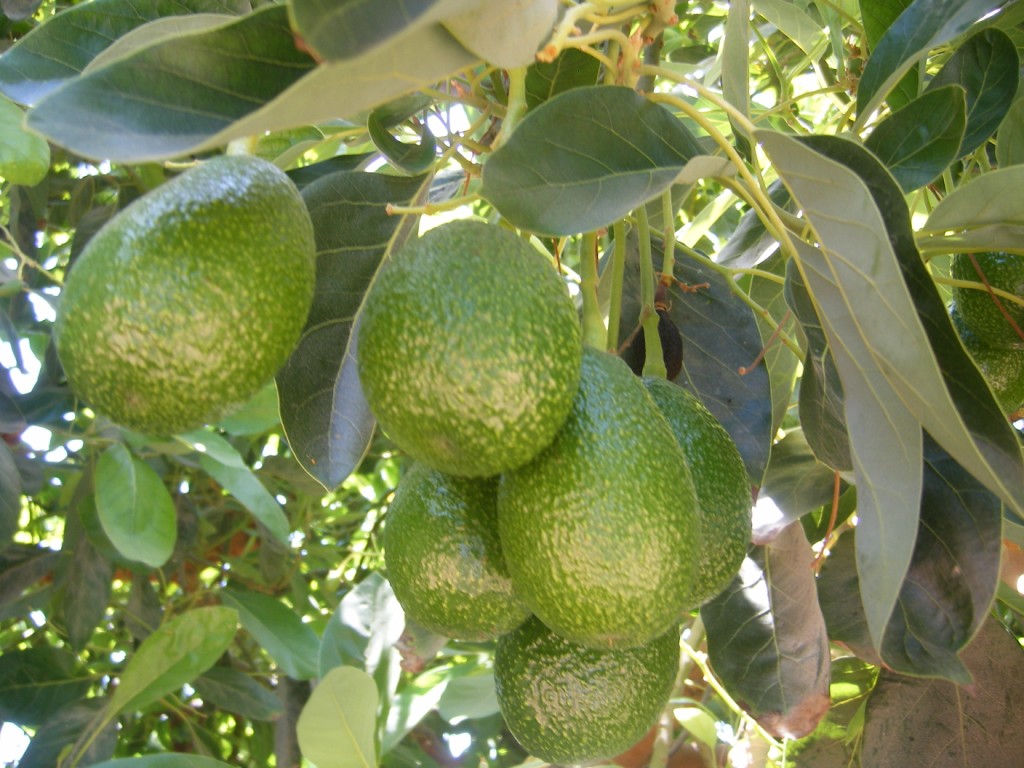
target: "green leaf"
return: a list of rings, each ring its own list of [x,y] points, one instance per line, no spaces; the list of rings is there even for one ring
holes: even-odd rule
[[[800,738],[812,732],[829,707],[829,647],[823,619],[816,598],[812,551],[799,523],[790,524],[767,546],[755,548],[743,563],[737,577],[725,591],[704,605],[700,611],[706,627],[709,659],[715,671],[733,697],[741,701],[769,733],[778,737]]]
[[[454,675],[446,687],[438,702],[438,713],[449,722],[463,718],[476,719],[492,716],[500,711],[496,693],[493,670],[477,666],[471,673]]]
[[[526,98],[529,109],[533,109],[562,92],[578,87],[592,86],[596,84],[601,70],[600,62],[588,54],[573,47],[564,50],[551,62],[535,62],[528,68],[526,76]]]
[[[171,16],[150,21],[126,33],[89,62],[82,72],[82,75],[106,66],[120,58],[125,57],[148,46],[173,37],[201,32],[220,26],[233,20],[233,16],[217,13],[196,13],[185,16]]]
[[[64,542],[65,546],[72,545],[71,557],[62,580],[59,604],[59,618],[72,648],[84,650],[97,627],[103,619],[111,598],[114,564],[98,551],[85,535],[71,536],[66,533]]]
[[[856,557],[855,534],[849,532],[840,536],[838,541],[830,549],[819,576],[817,586],[819,602],[826,624],[830,640],[847,648],[858,657],[872,664],[882,665],[881,657],[874,647],[863,606]]]
[[[806,54],[813,55],[827,40],[825,30],[816,22],[814,17],[803,4],[784,0],[755,0],[754,6],[756,11],[788,37]]]
[[[115,759],[90,765],[89,768],[232,768],[229,764],[213,758],[198,755],[176,754],[166,753],[168,754],[153,754],[136,757]]]
[[[873,52],[889,28],[910,4],[913,0],[860,0],[859,4],[863,20],[867,41],[867,52]],[[920,77],[917,69],[909,69],[889,95],[887,100],[892,108],[899,108],[918,96],[920,88]]]
[[[769,499],[784,513],[782,520],[772,525],[773,530],[780,529],[811,511],[826,504],[831,506],[835,488],[835,471],[817,459],[800,428],[787,431],[784,437],[772,446],[771,457],[758,496],[758,500]],[[755,531],[755,540],[759,542],[767,541],[765,531]]]
[[[254,472],[247,465],[238,466],[233,463],[222,463],[215,455],[203,453],[199,458],[199,465],[244,506],[259,522],[263,524],[274,538],[283,543],[287,543],[290,524],[279,502],[265,487]]]
[[[816,233],[821,248],[798,247],[801,266],[815,301],[843,382],[850,434],[859,494],[858,561],[865,584],[866,611],[876,647],[893,608],[910,556],[921,489],[920,424],[963,465],[1016,510],[1024,497],[1024,470],[1017,441],[957,340],[938,293],[917,253],[902,193],[869,153],[851,142],[829,137],[810,138],[804,142],[844,162],[835,162],[783,135],[758,135]],[[848,166],[854,166],[869,179],[870,188]]]
[[[1024,655],[1017,640],[993,618],[988,620],[976,639],[963,653],[963,661],[975,681],[973,685],[964,687],[942,680],[909,677],[883,669],[867,704],[866,720],[861,742],[861,764],[879,768],[922,768],[941,765],[992,766],[1007,764],[1007,756],[1024,753],[1024,723],[1015,704],[1024,685]]]
[[[343,665],[355,666],[373,674],[387,650],[397,643],[403,632],[404,614],[388,581],[379,573],[371,573],[344,596],[328,622],[321,640],[318,665],[320,677],[335,667]]]
[[[422,173],[430,168],[436,160],[437,143],[426,122],[421,123],[419,133],[420,143],[412,143],[400,141],[389,132],[379,110],[374,110],[369,116],[367,124],[369,135],[374,144],[395,167],[407,173],[414,174]]]
[[[233,609],[217,606],[207,606],[192,609],[169,620],[152,633],[137,649],[120,675],[119,683],[110,700],[107,713],[110,719],[121,712],[142,709],[192,681],[215,663],[231,644],[237,630],[238,614]]]
[[[469,50],[492,65],[504,69],[529,66],[534,60],[538,50],[551,34],[558,15],[559,5],[558,0],[492,0],[486,3],[477,3],[464,13],[444,19],[443,24],[454,37]]]
[[[364,398],[355,365],[355,336],[352,332],[357,313],[383,259],[408,238],[419,220],[415,217],[387,215],[388,204],[408,204],[426,193],[424,177],[406,178],[357,172],[338,172],[305,186],[303,196],[313,221],[318,257],[317,287],[313,305],[299,343],[277,377],[283,425],[293,452],[304,468],[329,490],[336,488],[358,466],[369,446],[375,422]]]
[[[21,501],[22,485],[21,476],[9,447],[4,442],[0,447],[0,547],[5,546],[19,529],[19,522],[21,511]]]
[[[738,0],[730,4],[725,26],[725,36],[721,45],[722,93],[725,100],[745,117],[750,118],[750,0]],[[737,138],[738,144],[744,155],[749,157],[749,137],[730,115],[730,124]]]
[[[320,640],[311,626],[303,622],[300,616],[282,602],[267,595],[227,587],[221,594],[224,603],[237,609],[242,626],[253,636],[284,673],[297,680],[309,680],[317,675],[317,661]]]
[[[174,503],[160,476],[148,465],[133,456],[122,443],[111,445],[100,457],[95,469],[96,507],[103,528],[112,543],[124,557],[156,568],[167,562],[173,551],[177,535]]]
[[[366,672],[342,665],[331,670],[314,689],[297,722],[297,734],[303,756],[320,768],[372,768],[377,765],[375,741],[378,696],[376,684]]]
[[[1021,203],[1019,191],[1024,183],[1024,166],[1018,165],[998,169],[976,177],[950,193],[935,207],[921,231],[940,239],[940,243],[948,250],[1011,250],[1024,253],[1024,207]]]
[[[869,57],[860,79],[857,96],[858,123],[865,121],[889,91],[912,66],[932,49],[957,37],[982,17],[1004,5],[1003,0],[914,0],[890,26]]]
[[[673,184],[690,159],[703,154],[703,149],[687,128],[666,109],[645,99],[630,88],[614,86],[579,87],[562,93],[529,112],[505,144],[493,153],[483,169],[482,193],[513,225],[549,235],[568,235],[602,228],[654,197]]]
[[[0,131],[5,139],[0,145],[0,175],[10,183],[33,186],[44,179],[49,168],[50,157],[49,144],[39,136],[26,130],[23,125],[25,115],[21,109],[6,99],[0,96]]]
[[[1008,35],[995,28],[982,31],[972,36],[954,52],[929,84],[929,90],[954,85],[962,87],[966,94],[966,131],[958,153],[960,157],[972,153],[991,137],[1008,112],[1018,89],[1020,62],[1014,42]]]
[[[932,182],[959,156],[966,123],[966,103],[963,89],[955,84],[929,91],[905,105],[878,124],[864,143],[889,170],[906,193]]]
[[[235,668],[218,666],[210,669],[192,682],[192,686],[200,697],[209,702],[230,712],[256,720],[274,720],[283,713],[283,707],[277,696],[270,690],[259,683],[248,674]]]
[[[39,727],[18,763],[18,768],[52,768],[60,764],[61,752],[73,744],[87,728],[101,713],[106,702],[99,696],[73,702],[50,712],[47,718]],[[89,766],[109,758],[115,751],[118,732],[117,724],[112,722],[95,737],[87,750],[83,754],[83,762]]]
[[[33,104],[64,83],[80,74],[92,60],[125,34],[148,22],[164,17],[197,13],[212,13],[240,15],[252,10],[248,0],[94,0],[90,3],[73,6],[34,28],[0,57],[0,90],[11,99],[20,103]]]
[[[1011,106],[998,129],[996,140],[996,160],[999,167],[1024,164],[1024,84],[1018,87],[1017,97]]]
[[[87,672],[81,668],[74,654],[64,649],[41,646],[27,649],[7,648],[0,658],[0,716],[4,720],[23,725],[33,726],[44,722],[53,711],[71,702],[83,698],[90,687],[90,680]]]

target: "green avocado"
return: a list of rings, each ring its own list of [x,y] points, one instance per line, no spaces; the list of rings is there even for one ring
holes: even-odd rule
[[[556,632],[577,643],[600,648],[627,647],[646,643],[666,631],[693,602],[693,588],[701,544],[700,513],[691,475],[672,430],[643,385],[620,358],[587,348],[584,352],[580,385],[569,417],[553,444],[527,465],[502,475],[498,490],[499,533],[513,585],[536,616]]]
[[[991,346],[984,343],[980,337],[968,328],[958,306],[955,302],[950,308],[950,316],[965,348],[989,385],[1004,413],[1013,415],[1024,406],[1024,350],[1011,347]]]
[[[426,629],[451,638],[475,641],[491,639],[516,627],[529,616],[530,611],[514,592],[502,554],[497,527],[497,478],[465,478],[445,474],[417,463],[402,478],[387,512],[383,543],[388,578],[398,600],[409,618]]]
[[[998,297],[981,288],[954,287],[952,291],[953,301],[959,309],[963,323],[985,346],[1024,349],[1024,304],[1011,302],[1004,297]],[[1006,291],[1024,301],[1024,256],[999,252],[985,252],[973,254],[956,254],[951,261],[951,276],[955,279],[982,283],[982,279],[974,265],[974,261],[990,286]]]
[[[550,763],[566,765],[583,763],[620,754],[633,745],[654,725],[669,699],[679,665],[679,631],[676,625],[646,644],[626,649],[597,649],[581,646],[554,634],[534,616],[514,631],[499,638],[493,663],[499,707],[511,733],[533,756]]]
[[[751,509],[753,505],[750,484],[741,455],[728,433],[720,423],[695,396],[688,391],[664,379],[647,377],[642,380],[672,428],[689,466],[702,515],[703,545],[700,554],[694,593],[695,607],[720,593],[732,581],[746,555],[752,532]]]
[[[250,399],[281,367],[298,341],[312,301],[315,279],[315,247],[311,220],[299,192],[285,174],[267,161],[247,156],[217,156],[158,187],[116,214],[87,244],[71,268],[62,292],[55,328],[56,349],[72,389],[87,405],[125,427],[160,435],[184,432],[215,420]]]
[[[385,433],[412,458],[451,475],[489,477],[525,464],[553,440],[569,412],[580,374],[581,345],[579,321],[564,281],[541,254],[512,232],[474,220],[442,224],[400,250],[382,268],[367,298],[359,322],[357,365],[366,399]]]

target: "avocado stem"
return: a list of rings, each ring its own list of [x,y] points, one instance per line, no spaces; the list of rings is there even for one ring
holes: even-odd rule
[[[582,331],[584,345],[601,350],[605,350],[608,334],[600,309],[597,288],[598,280],[597,257],[597,236],[595,232],[587,232],[579,239],[580,285],[582,304]]]
[[[607,338],[607,349],[614,352],[618,347],[621,324],[622,293],[623,287],[626,256],[626,226],[625,221],[620,219],[613,226],[613,246],[611,268],[611,283]]]
[[[637,218],[639,243],[641,291],[641,322],[643,330],[646,354],[642,372],[644,376],[667,378],[667,373],[658,326],[660,319],[655,306],[655,276],[653,266],[651,243],[651,234],[646,207],[641,205],[635,212]]]

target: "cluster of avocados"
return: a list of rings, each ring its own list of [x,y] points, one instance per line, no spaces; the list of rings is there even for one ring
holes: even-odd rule
[[[983,252],[974,254],[956,254],[951,261],[951,276],[957,280],[978,283],[978,288],[953,287],[950,316],[962,342],[990,386],[1004,412],[1010,415],[1018,413],[1024,406],[1024,303],[1014,302],[987,288],[992,288],[1024,301],[1024,256],[1001,252]]]
[[[532,755],[552,763],[577,763],[616,755],[631,746],[652,726],[670,697],[679,661],[679,623],[685,614],[722,590],[739,568],[750,538],[750,488],[740,454],[726,432],[697,399],[669,381],[638,378],[619,357],[583,346],[576,308],[562,279],[544,256],[511,230],[465,219],[440,225],[398,250],[382,268],[363,306],[358,331],[358,371],[367,401],[383,429],[415,463],[402,477],[386,516],[384,543],[387,576],[410,621],[447,637],[466,640],[497,639],[494,664],[498,701],[509,729]]]

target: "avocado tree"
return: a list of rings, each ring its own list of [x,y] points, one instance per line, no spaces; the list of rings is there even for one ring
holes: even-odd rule
[[[388,581],[382,541],[396,487],[414,465],[402,441],[380,428],[359,379],[359,325],[381,268],[422,232],[467,217],[515,234],[574,297],[582,342],[691,394],[727,433],[751,487],[752,536],[725,589],[681,614],[678,671],[648,735],[613,761],[622,766],[1011,766],[1023,752],[1024,540],[1024,194],[1024,4],[1010,0],[696,0],[692,3],[549,0],[334,0],[252,4],[247,0],[1,0],[5,49],[0,56],[0,224],[3,375],[0,379],[0,757],[24,767],[412,766],[521,765],[532,757],[507,728],[495,691],[495,650],[532,634],[563,647],[535,617],[511,639],[450,639],[409,621]],[[275,376],[248,388],[244,401],[183,432],[128,423],[76,386],[72,368],[97,364],[114,403],[136,413],[120,354],[120,287],[87,313],[105,343],[54,340],[98,338],[59,326],[79,258],[110,238],[119,214],[172,200],[143,233],[146,244],[186,249],[200,241],[254,249],[206,291],[186,289],[161,313],[184,361],[206,334],[201,317],[249,286],[256,263],[302,225],[278,224],[283,209],[313,226],[317,276],[304,327]],[[305,205],[286,210],[269,198],[200,231],[168,236],[168,220],[201,218],[172,201],[178,180],[200,168],[228,195],[234,184],[221,155],[244,155],[283,171]],[[216,338],[224,371],[258,356],[304,280],[298,266],[252,318]],[[234,377],[202,374],[164,399],[234,399]],[[164,300],[178,262],[165,259],[131,290],[140,309]],[[616,567],[635,581],[654,581],[643,552],[610,543]],[[138,262],[112,260],[92,270],[93,290],[124,284]],[[621,696],[624,723],[651,708],[650,698]],[[581,760],[580,743],[544,744],[558,759]],[[494,315],[514,317],[522,306],[510,287]],[[643,451],[674,451],[666,428]],[[446,350],[443,326],[420,344]],[[614,463],[589,484],[616,481]]]

